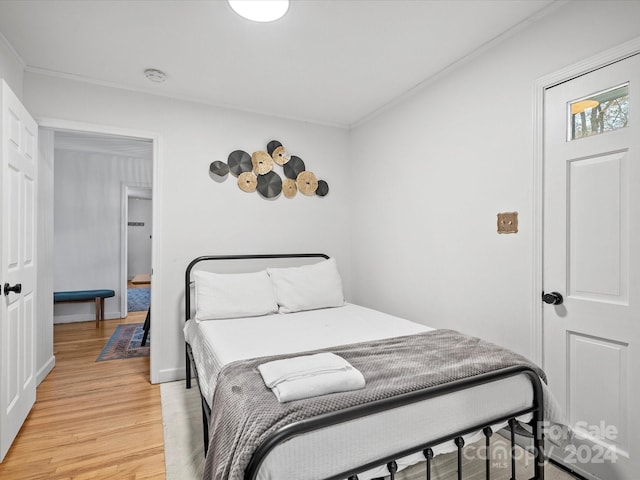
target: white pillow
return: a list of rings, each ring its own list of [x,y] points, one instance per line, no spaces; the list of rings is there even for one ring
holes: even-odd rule
[[[266,271],[252,273],[230,274],[221,274],[202,271],[194,271],[195,289],[196,321],[230,318],[259,316],[277,312],[278,308],[275,295],[268,275]]]
[[[345,304],[341,278],[334,258],[316,264],[287,268],[271,268],[267,269],[270,278],[275,292],[280,313],[286,313],[323,308],[343,306]]]

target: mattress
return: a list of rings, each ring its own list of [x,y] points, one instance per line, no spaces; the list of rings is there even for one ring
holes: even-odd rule
[[[432,328],[374,310],[351,304],[342,307],[314,310],[304,312],[222,320],[201,321],[189,320],[184,327],[185,339],[192,347],[202,393],[210,407],[217,375],[223,366],[234,361],[273,355],[302,352],[346,344],[414,334],[432,330]]]
[[[347,470],[357,465],[422,443],[493,419],[510,412],[522,411],[531,405],[533,394],[529,379],[522,374],[507,379],[434,398],[298,436],[275,448],[264,461],[258,475],[259,480],[294,478],[299,480],[319,478],[319,473],[330,464],[335,472]],[[185,339],[191,345],[198,373],[201,392],[210,406],[218,372],[227,364],[237,360],[280,354],[295,353],[351,343],[408,335],[428,331],[433,328],[356,305],[348,304],[342,307],[287,314],[258,317],[197,322],[190,320],[184,326]],[[425,459],[421,453],[397,460],[399,470]],[[361,480],[384,476],[387,472],[383,466],[358,475]],[[451,441],[433,448],[435,454],[455,451],[457,447]],[[467,444],[482,438],[481,431],[464,437]],[[495,431],[506,424],[493,425]],[[520,419],[527,422],[529,416]]]

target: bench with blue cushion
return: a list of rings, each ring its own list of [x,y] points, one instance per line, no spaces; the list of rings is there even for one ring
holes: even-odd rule
[[[54,292],[54,303],[68,303],[91,302],[95,302],[96,312],[96,326],[99,326],[100,320],[104,320],[104,299],[116,296],[114,290],[102,289],[98,290],[86,290],[66,291]]]

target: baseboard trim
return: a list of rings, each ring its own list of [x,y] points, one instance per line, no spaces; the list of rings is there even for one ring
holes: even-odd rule
[[[55,356],[52,355],[38,371],[36,374],[36,385],[39,385],[47,376],[53,369],[55,365]]]
[[[156,376],[152,374],[151,383],[155,384],[162,383],[171,382],[185,379],[185,370],[183,366],[179,368],[163,369],[158,371]]]
[[[71,315],[54,315],[54,317],[53,324],[82,322],[95,321],[95,314],[75,314]],[[105,313],[105,319],[117,319],[122,318],[119,312],[115,312],[111,313]]]

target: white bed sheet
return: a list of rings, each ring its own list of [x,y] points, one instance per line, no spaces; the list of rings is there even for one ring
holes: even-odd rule
[[[351,304],[340,307],[285,314],[277,314],[265,316],[196,322],[190,319],[184,327],[185,339],[192,346],[202,392],[210,407],[218,372],[226,365],[235,361],[272,355],[302,352],[340,345],[414,334],[431,330],[432,328],[374,310]]]
[[[328,465],[336,473],[353,467],[354,458],[361,465],[387,454],[402,450],[497,417],[506,413],[524,409],[531,405],[533,395],[529,379],[522,374],[502,381],[446,395],[295,437],[272,451],[263,464],[258,475],[258,480],[274,480],[286,478],[301,480],[321,478],[317,472],[325,472]],[[433,330],[433,328],[360,306],[348,304],[342,307],[270,316],[196,322],[190,319],[184,326],[185,339],[192,347],[202,393],[210,406],[218,372],[227,364],[233,361],[277,354],[294,353],[346,344],[407,335]],[[397,460],[399,470],[424,460],[420,453]],[[388,473],[383,466],[358,475],[361,480],[383,476]],[[434,448],[435,454],[453,451],[457,448],[451,441]],[[464,437],[467,444],[481,438],[482,432]],[[505,423],[494,426],[494,431],[504,427]],[[527,421],[529,416],[520,419]]]

